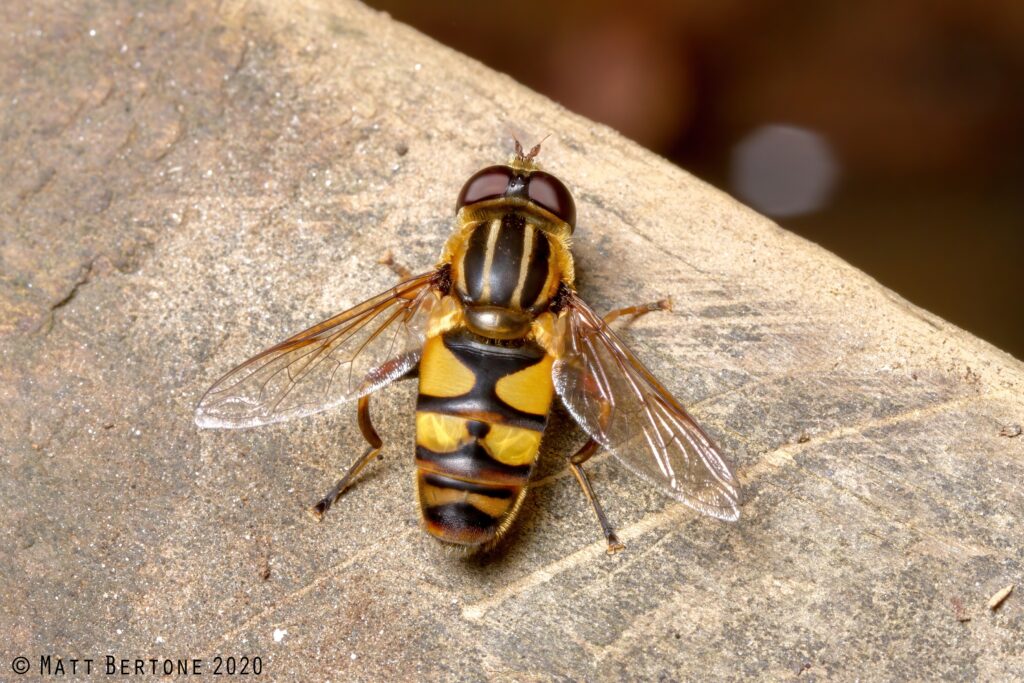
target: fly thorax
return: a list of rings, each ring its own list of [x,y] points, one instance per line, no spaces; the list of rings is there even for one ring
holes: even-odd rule
[[[548,236],[520,212],[509,212],[500,216],[479,222],[465,240],[456,256],[455,283],[456,292],[465,307],[467,325],[478,335],[498,339],[521,338],[527,334],[534,318],[548,306],[559,281],[559,273]]]

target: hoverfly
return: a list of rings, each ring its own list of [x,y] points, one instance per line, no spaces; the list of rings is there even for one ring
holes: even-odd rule
[[[262,425],[313,414],[347,401],[358,400],[358,424],[369,446],[312,511],[320,518],[380,452],[383,444],[370,419],[370,395],[395,380],[418,376],[415,455],[416,486],[423,527],[441,542],[471,551],[493,546],[509,528],[524,500],[555,394],[590,438],[567,462],[597,516],[611,554],[622,548],[593,491],[582,465],[601,448],[609,450],[623,465],[674,498],[712,517],[732,521],[739,518],[740,491],[737,477],[710,438],[609,327],[611,320],[668,307],[664,302],[628,307],[600,317],[576,294],[570,241],[576,221],[574,199],[563,183],[537,166],[538,145],[525,154],[518,140],[509,164],[486,167],[468,178],[457,199],[455,227],[434,269],[405,281],[256,355],[219,379],[198,402],[195,420],[200,427],[239,428]]]

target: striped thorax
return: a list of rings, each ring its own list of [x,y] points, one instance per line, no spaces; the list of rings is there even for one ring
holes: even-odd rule
[[[557,262],[552,256],[551,244],[546,234],[520,212],[511,211],[501,216],[476,222],[455,259],[453,282],[457,295],[466,308],[466,324],[480,335],[501,339],[514,339],[524,337],[535,316],[546,308],[557,290],[561,277]]]

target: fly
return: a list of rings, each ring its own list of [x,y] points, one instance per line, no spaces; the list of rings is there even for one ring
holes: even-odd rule
[[[589,439],[567,462],[595,512],[611,554],[622,548],[593,490],[583,466],[600,448],[610,451],[627,468],[668,495],[705,514],[731,522],[739,518],[740,486],[732,469],[710,437],[608,326],[614,319],[669,308],[665,301],[624,308],[599,317],[577,293],[570,242],[577,216],[572,195],[558,178],[538,168],[539,144],[526,154],[517,141],[509,163],[486,167],[468,178],[457,199],[455,227],[436,266],[256,355],[219,379],[198,402],[195,420],[200,427],[245,428],[311,415],[348,401],[358,401],[358,422],[368,447],[314,509],[317,517],[324,515],[384,445],[370,417],[370,395],[396,380],[418,376],[415,456],[416,488],[424,530],[444,543],[470,551],[492,547],[508,530],[522,505],[556,395]]]

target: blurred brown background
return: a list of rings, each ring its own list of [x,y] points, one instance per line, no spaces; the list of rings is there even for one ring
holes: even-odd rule
[[[1024,359],[1024,318],[1019,300],[1024,283],[1024,2],[940,3],[909,0],[898,3],[865,3],[638,1],[629,3],[565,2],[472,3],[461,1],[370,0],[370,4],[549,96],[574,111],[611,126],[776,219],[782,225],[826,247],[915,302]]]

